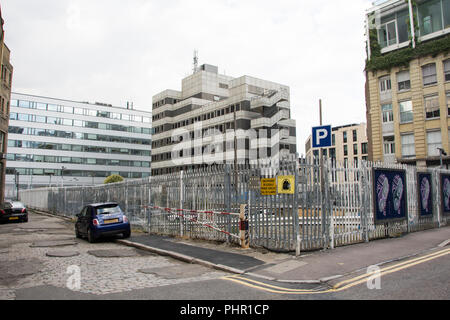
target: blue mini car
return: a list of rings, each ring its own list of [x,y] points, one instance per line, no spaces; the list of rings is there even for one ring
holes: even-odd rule
[[[77,214],[77,220],[75,226],[75,233],[77,238],[87,237],[87,238],[90,243],[94,242],[99,238],[103,236],[110,236],[120,234],[122,234],[124,239],[130,237],[131,231],[129,222],[126,216],[117,203],[113,202],[106,203],[101,203],[89,204],[82,209],[81,213]]]

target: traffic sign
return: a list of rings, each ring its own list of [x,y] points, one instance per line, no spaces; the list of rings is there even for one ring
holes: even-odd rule
[[[328,125],[324,126],[312,127],[312,147],[314,148],[318,148],[329,147],[332,145],[331,132],[332,132],[331,125]]]

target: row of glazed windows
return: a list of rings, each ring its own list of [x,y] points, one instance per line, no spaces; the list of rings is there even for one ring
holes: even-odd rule
[[[10,126],[8,130],[9,133],[22,134],[27,135],[56,137],[69,139],[90,140],[100,141],[107,142],[112,142],[133,144],[146,145],[151,145],[151,139],[141,139],[132,137],[132,138],[117,136],[102,135],[98,134],[84,133],[68,131],[55,130],[49,129],[27,128],[20,127],[14,126]]]
[[[138,115],[133,115],[121,113],[105,111],[83,108],[61,105],[52,104],[23,100],[16,100],[11,100],[11,106],[14,106],[22,108],[42,110],[50,111],[55,112],[61,112],[65,113],[106,118],[128,121],[148,123],[151,123],[151,119],[152,118]]]
[[[151,135],[151,128],[144,128],[140,127],[126,126],[114,124],[80,120],[42,116],[32,114],[28,114],[11,112],[10,115],[10,120],[13,120],[51,124],[69,126],[90,128],[116,131],[138,133]]]

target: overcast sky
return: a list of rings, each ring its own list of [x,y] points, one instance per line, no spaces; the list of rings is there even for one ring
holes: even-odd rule
[[[217,64],[220,73],[236,77],[247,75],[288,85],[291,91],[291,115],[296,120],[298,152],[304,154],[304,144],[311,131],[311,127],[319,124],[319,98],[323,104],[323,123],[334,126],[365,122],[364,74],[365,48],[364,11],[371,7],[371,0],[113,0],[4,0],[0,2],[5,23],[5,42],[11,50],[11,62],[14,68],[13,91],[79,101],[104,102],[124,107],[127,101],[132,101],[136,109],[151,111],[152,95],[167,89],[181,90],[181,79],[192,72],[193,50],[198,49],[199,63]]]

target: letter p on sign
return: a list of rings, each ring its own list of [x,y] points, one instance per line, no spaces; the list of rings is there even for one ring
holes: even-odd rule
[[[312,129],[312,147],[314,148],[318,148],[329,147],[332,145],[331,142],[331,125],[326,125],[328,126],[324,126],[314,127]]]

